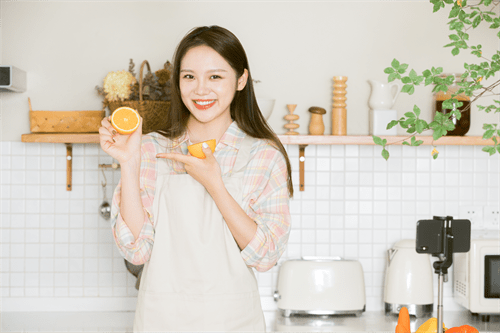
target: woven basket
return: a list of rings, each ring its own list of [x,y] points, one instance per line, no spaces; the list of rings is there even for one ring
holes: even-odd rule
[[[130,107],[138,111],[138,112],[143,119],[142,133],[145,134],[155,131],[162,128],[168,115],[170,108],[170,101],[148,101],[150,100],[143,101],[143,95],[142,97],[143,73],[144,65],[147,65],[148,71],[151,71],[150,66],[147,60],[144,60],[140,67],[139,86],[139,101],[116,101],[110,102],[106,101],[105,105],[110,109],[111,113],[116,109],[122,106]]]

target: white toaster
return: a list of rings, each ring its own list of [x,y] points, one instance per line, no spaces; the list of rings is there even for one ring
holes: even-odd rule
[[[347,260],[337,257],[303,257],[299,259],[292,259],[284,261],[280,266],[278,274],[277,287],[274,296],[278,308],[285,317],[295,314],[326,315],[338,315],[353,314],[359,317],[365,310],[366,300],[365,293],[364,274],[360,262],[353,260]]]

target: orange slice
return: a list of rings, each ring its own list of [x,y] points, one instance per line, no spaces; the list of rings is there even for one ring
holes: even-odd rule
[[[207,143],[210,148],[214,153],[216,145],[216,141],[215,139],[211,139],[206,141],[194,144],[187,147],[191,155],[201,159],[207,158],[206,157],[202,150],[202,145],[203,143]]]
[[[139,113],[135,110],[131,108],[127,107],[118,107],[113,113],[111,117],[111,124],[116,131],[121,134],[130,134],[134,132],[138,127],[140,123],[140,118]]]

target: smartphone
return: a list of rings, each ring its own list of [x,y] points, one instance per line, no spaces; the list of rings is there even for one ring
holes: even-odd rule
[[[425,253],[435,255],[444,253],[445,231],[445,223],[449,223],[451,227],[451,234],[453,237],[453,253],[464,252],[468,252],[470,249],[471,225],[470,220],[457,220],[451,219],[449,222],[441,219],[435,220],[421,220],[417,221],[416,248],[416,253]]]

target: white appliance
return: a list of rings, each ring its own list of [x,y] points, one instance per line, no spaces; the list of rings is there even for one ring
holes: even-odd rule
[[[416,243],[415,239],[405,239],[396,243],[388,252],[384,292],[385,312],[390,313],[399,314],[399,310],[404,306],[408,309],[409,314],[418,317],[422,317],[432,313],[434,300],[433,289],[433,272],[429,254],[420,254],[416,252]]]
[[[494,314],[500,314],[500,239],[484,239],[471,239],[470,251],[466,253],[455,253],[453,260],[453,297],[456,302],[468,309],[473,313],[485,315]]]
[[[16,67],[12,66],[0,65],[0,91],[21,92],[26,91],[27,81],[27,77],[26,72]]]
[[[299,259],[293,259],[283,262],[280,266],[278,275],[277,286],[274,296],[277,306],[286,318],[293,314],[325,315],[352,314],[359,316],[365,311],[366,300],[365,295],[364,273],[361,264],[355,260],[347,260],[337,257],[303,257]]]

